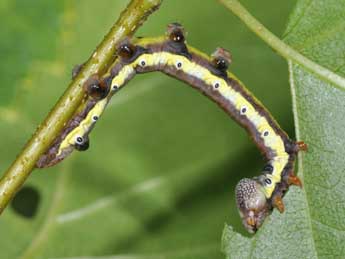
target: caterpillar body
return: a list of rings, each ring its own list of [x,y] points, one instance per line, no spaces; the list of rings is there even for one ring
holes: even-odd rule
[[[89,79],[85,85],[86,91],[90,97],[86,102],[82,111],[77,114],[66,126],[62,133],[54,142],[51,147],[40,159],[37,163],[37,167],[46,167],[54,165],[66,157],[75,148],[79,150],[86,150],[89,145],[88,135],[113,95],[137,74],[155,71],[159,71],[185,82],[198,90],[215,102],[231,117],[247,130],[254,142],[263,154],[267,161],[260,176],[249,179],[242,179],[236,187],[236,201],[243,224],[248,231],[253,233],[261,226],[265,218],[270,214],[274,207],[283,213],[284,209],[282,198],[291,184],[301,186],[301,182],[298,177],[294,175],[293,168],[296,155],[300,150],[306,150],[306,145],[302,142],[296,142],[290,139],[260,102],[250,93],[235,76],[226,70],[231,62],[231,55],[225,49],[219,48],[210,57],[187,45],[185,41],[184,31],[181,25],[174,23],[168,26],[167,36],[163,37],[147,39],[137,39],[136,41],[124,40],[118,48],[118,58],[108,73],[101,77],[95,76]]]

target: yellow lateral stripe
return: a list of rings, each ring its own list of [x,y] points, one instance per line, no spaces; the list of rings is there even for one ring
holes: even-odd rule
[[[118,89],[123,85],[131,74],[135,72],[135,68],[142,65],[143,60],[146,66],[154,67],[160,65],[173,66],[187,74],[201,80],[211,87],[227,100],[244,116],[254,125],[261,136],[266,147],[276,152],[277,158],[272,160],[271,163],[274,169],[271,175],[269,174],[266,176],[271,179],[272,184],[264,187],[266,197],[270,198],[274,190],[276,184],[281,181],[281,174],[288,161],[289,156],[285,151],[285,147],[284,142],[280,136],[276,134],[274,129],[270,125],[267,119],[258,112],[250,102],[223,79],[213,74],[206,68],[196,63],[191,61],[186,57],[168,52],[158,52],[154,53],[146,53],[141,55],[131,63],[124,66],[112,80],[111,85],[111,90],[115,85]],[[60,145],[58,155],[61,154],[62,150],[70,146],[75,144],[75,140],[77,136],[83,136],[87,133],[94,123],[92,118],[95,114],[100,116],[104,110],[109,98],[108,97],[99,101],[77,128],[71,131]],[[241,112],[244,107],[246,112],[243,115]],[[147,42],[153,43],[149,39]],[[110,90],[109,97],[112,94]],[[204,53],[202,56],[205,57]]]
[[[183,56],[174,54],[167,52],[157,52],[159,53],[144,54],[140,55],[136,60],[131,63],[132,67],[140,66],[141,62],[144,61],[146,66],[155,66],[162,63],[160,60],[166,60],[166,65],[171,66],[175,66],[178,70],[177,64],[180,63],[182,64],[180,69],[185,73],[201,80],[212,87],[231,103],[239,111],[246,106],[247,112],[242,116],[246,116],[257,129],[263,138],[265,146],[273,150],[280,159],[273,160],[272,165],[274,169],[272,173],[269,177],[273,183],[269,186],[264,186],[265,194],[267,198],[270,198],[274,190],[276,184],[281,181],[281,174],[288,161],[288,155],[285,151],[285,147],[284,142],[280,136],[276,134],[273,128],[271,127],[266,118],[256,111],[252,104],[248,101],[241,94],[237,92],[223,79],[214,75],[208,70],[202,66],[191,61],[187,58]],[[218,88],[214,87],[216,83],[220,84]],[[263,137],[264,133],[268,133],[268,135]]]
[[[133,67],[131,64],[127,64],[129,65],[125,65],[119,72],[118,75],[114,77],[111,83],[111,88],[112,90],[114,85],[115,86],[118,88],[120,88],[125,82],[128,77],[134,72],[135,72]],[[110,92],[109,94],[111,94]]]
[[[61,143],[59,147],[59,150],[57,156],[61,154],[63,150],[75,144],[75,139],[79,136],[83,136],[88,132],[90,128],[96,121],[93,120],[93,117],[96,116],[99,118],[102,114],[107,104],[107,102],[106,98],[104,99],[103,99],[97,103],[95,105],[77,127],[70,132]]]

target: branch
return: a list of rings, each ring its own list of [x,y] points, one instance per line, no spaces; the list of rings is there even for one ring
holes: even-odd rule
[[[239,1],[235,0],[219,0],[219,2],[241,19],[246,25],[264,41],[273,49],[279,54],[288,60],[290,60],[302,66],[307,70],[322,79],[330,83],[335,87],[341,90],[345,90],[345,79],[337,74],[318,64],[309,59],[298,52],[285,43],[272,33],[266,28],[257,20],[241,5]]]
[[[83,67],[79,74],[71,83],[68,88],[44,121],[3,176],[0,181],[0,215],[11,200],[33,170],[38,159],[47,149],[71,117],[82,101],[84,94],[82,86],[87,79],[92,75],[98,73],[103,73],[111,63],[116,46],[124,37],[133,35],[136,30],[146,19],[150,14],[159,8],[162,0],[132,0],[111,29]]]

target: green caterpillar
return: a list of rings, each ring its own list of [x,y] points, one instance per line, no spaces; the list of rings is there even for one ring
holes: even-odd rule
[[[291,140],[260,102],[250,93],[234,75],[227,71],[228,67],[231,62],[231,55],[225,50],[219,47],[210,57],[185,44],[184,30],[181,25],[174,23],[168,26],[167,36],[163,37],[146,39],[138,39],[132,42],[127,38],[118,48],[118,58],[108,73],[101,77],[95,75],[86,82],[85,89],[90,97],[84,105],[82,110],[72,118],[58,138],[54,142],[51,147],[37,162],[37,167],[46,167],[54,165],[62,160],[75,149],[80,150],[86,150],[89,145],[88,135],[103,112],[112,96],[137,74],[155,71],[159,71],[185,82],[203,93],[215,102],[247,131],[267,160],[266,164],[261,175],[252,179],[242,179],[236,187],[236,201],[244,225],[249,232],[255,232],[262,224],[274,207],[283,213],[284,209],[282,198],[290,185],[301,185],[299,178],[293,174],[294,161],[299,150],[306,150],[306,144]]]

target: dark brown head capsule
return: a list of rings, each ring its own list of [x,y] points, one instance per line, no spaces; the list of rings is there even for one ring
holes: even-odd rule
[[[230,64],[232,60],[230,52],[222,48],[217,48],[215,52],[211,55],[213,59],[212,58],[212,62],[215,68],[223,72],[225,72]]]
[[[125,39],[118,47],[117,54],[119,56],[123,59],[130,59],[135,55],[136,51],[136,46],[131,43],[129,39]]]
[[[185,42],[184,29],[181,24],[177,23],[170,23],[167,28],[167,33],[170,40],[177,43],[183,43]]]
[[[87,94],[93,98],[93,99],[98,100],[102,99],[106,97],[109,91],[109,88],[105,82],[100,80],[98,75],[94,75],[87,80],[84,85],[84,88]]]

